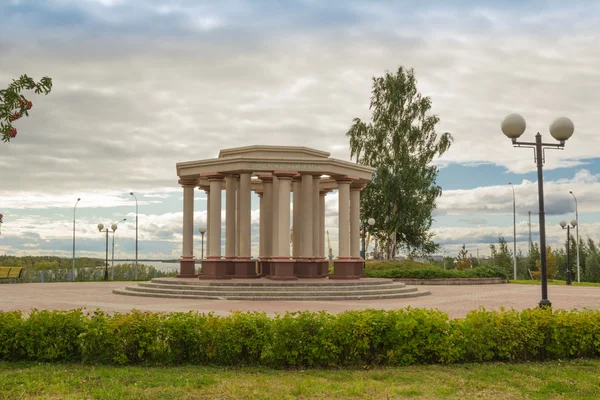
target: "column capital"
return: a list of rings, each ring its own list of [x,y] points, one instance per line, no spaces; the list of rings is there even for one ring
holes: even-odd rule
[[[273,181],[273,176],[271,175],[260,175],[259,177],[262,182],[265,183],[272,183]]]
[[[198,183],[198,179],[196,178],[180,178],[178,181],[179,184],[183,186],[191,186],[195,187]]]
[[[221,181],[224,179],[224,175],[219,173],[212,173],[206,176],[208,177],[209,182],[214,181]]]
[[[350,190],[353,191],[357,190],[358,191],[362,191],[367,185],[366,183],[358,182],[357,183],[356,181],[352,183],[350,187]]]
[[[255,190],[255,192],[259,197],[263,195],[264,193],[264,191],[262,190]]]
[[[327,189],[320,189],[319,191],[319,195],[321,196],[325,196],[328,193],[332,191],[333,190]]]
[[[280,180],[292,180],[293,178],[297,173],[296,171],[292,171],[280,170],[278,171],[274,171],[273,174]]]
[[[336,176],[332,176],[332,177],[338,184],[343,183],[351,184],[353,181],[353,179],[351,177],[343,175],[338,175]]]

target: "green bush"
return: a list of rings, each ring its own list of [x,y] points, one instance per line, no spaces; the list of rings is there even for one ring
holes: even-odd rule
[[[434,266],[426,266],[418,268],[410,267],[403,267],[392,264],[386,267],[378,265],[373,268],[369,266],[365,269],[365,273],[368,277],[381,278],[403,278],[424,279],[457,278],[507,278],[506,273],[501,269],[490,267],[478,267],[471,269],[466,269],[461,271],[455,270],[444,270]]]
[[[33,311],[27,315],[17,312],[0,312],[0,361],[67,361],[123,365],[136,364],[161,365],[187,364],[204,365],[239,365],[279,367],[333,367],[379,365],[397,366],[414,364],[501,361],[526,361],[588,357],[593,358],[600,356],[600,310],[571,311],[544,309],[486,311],[482,309],[471,311],[465,318],[451,319],[442,311],[408,308],[400,310],[373,310],[349,311],[338,314],[303,312],[288,313],[271,318],[264,313],[248,313],[236,312],[226,317],[195,313],[155,313],[135,311],[131,313],[109,315],[99,311],[85,314],[80,310],[68,311]]]

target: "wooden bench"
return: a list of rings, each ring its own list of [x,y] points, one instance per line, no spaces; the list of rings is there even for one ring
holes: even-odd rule
[[[19,279],[20,279],[24,268],[22,267],[0,267],[0,280],[13,280],[13,282],[15,282]]]

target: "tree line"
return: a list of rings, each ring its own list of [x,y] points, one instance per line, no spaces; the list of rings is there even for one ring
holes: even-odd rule
[[[490,244],[490,256],[485,258],[473,257],[471,251],[463,245],[456,256],[449,256],[437,261],[432,260],[432,263],[446,269],[462,269],[480,266],[487,266],[500,268],[512,277],[514,269],[513,252],[504,237],[499,237],[498,244]],[[574,236],[569,237],[570,257],[567,256],[567,243],[566,239],[564,245],[555,247],[546,246],[547,266],[547,279],[566,280],[567,274],[567,266],[570,267],[572,281],[577,281],[577,244]],[[580,264],[580,277],[582,282],[600,282],[600,239],[597,243],[590,237],[581,239],[579,244]],[[540,248],[538,242],[533,242],[526,253],[519,249],[516,256],[517,262],[517,279],[540,279]]]

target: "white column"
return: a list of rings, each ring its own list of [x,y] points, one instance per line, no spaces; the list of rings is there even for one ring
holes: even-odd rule
[[[263,196],[264,191],[256,191],[259,197],[259,258],[264,258],[265,256],[265,207],[264,194]]]
[[[209,176],[210,188],[209,200],[210,204],[210,213],[209,217],[210,223],[210,228],[209,237],[211,237],[208,252],[208,258],[221,258],[221,189],[222,177],[218,175]]]
[[[273,175],[272,192],[272,209],[271,213],[272,219],[271,218],[272,226],[272,251],[271,256],[276,256],[279,248],[279,235],[278,231],[279,227],[279,217],[280,215],[278,210],[279,208],[279,180],[277,176]]]
[[[273,181],[272,177],[261,177],[263,184],[263,206],[265,211],[263,215],[261,210],[261,225],[264,225],[263,232],[265,237],[264,246],[264,257],[268,258],[273,255],[273,220]]]
[[[279,174],[277,177],[279,182],[278,186],[278,215],[279,213],[277,230],[278,238],[278,251],[275,256],[283,258],[290,258],[290,244],[289,240],[290,230],[290,201],[291,183],[293,174]]]
[[[226,187],[226,245],[225,254],[226,258],[235,258],[236,242],[236,194],[237,184],[235,175],[229,175],[225,177]]]
[[[293,192],[293,227],[294,237],[292,246],[293,250],[292,255],[295,258],[300,256],[301,252],[301,240],[302,232],[301,205],[301,177],[294,177],[292,182]]]
[[[246,172],[240,174],[239,217],[239,224],[238,228],[240,237],[240,246],[239,257],[247,258],[251,258],[251,174]]]
[[[325,258],[325,207],[326,191],[320,191],[319,194],[319,254],[319,258]]]
[[[236,215],[235,221],[236,226],[235,233],[235,256],[238,257],[240,256],[240,243],[241,245],[240,236],[240,192],[241,194],[240,187],[240,181],[239,176],[236,179]]]
[[[350,186],[351,179],[338,179],[338,205],[339,213],[338,217],[339,227],[339,234],[338,238],[339,250],[338,258],[348,258],[350,255]]]
[[[182,179],[179,182],[183,188],[183,242],[182,257],[187,258],[193,258],[193,253],[194,215],[194,191],[197,181],[194,179]]]
[[[206,217],[206,227],[207,231],[206,236],[206,240],[205,245],[206,243],[205,252],[205,257],[208,257],[208,250],[210,246],[210,192],[210,186],[207,186],[202,188],[205,192],[206,196],[206,208],[207,212]]]
[[[360,192],[364,186],[360,185],[352,185],[350,189],[350,256],[354,258],[360,258]]]
[[[320,233],[319,235],[320,227],[320,207],[319,196],[320,176],[313,176],[312,201],[312,225],[313,229],[312,238],[312,257],[319,258]]]
[[[302,174],[301,191],[301,196],[302,206],[301,210],[302,227],[301,231],[302,233],[301,240],[302,242],[300,247],[302,252],[298,256],[309,258],[312,256],[313,217],[312,216],[313,206],[312,202],[313,198],[312,194],[313,188],[313,176],[310,174]]]

